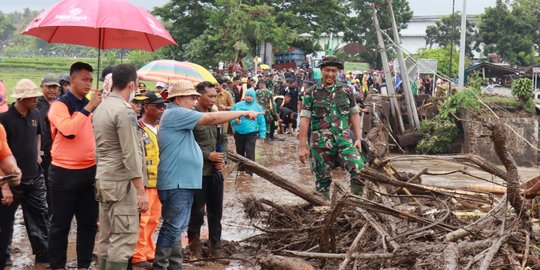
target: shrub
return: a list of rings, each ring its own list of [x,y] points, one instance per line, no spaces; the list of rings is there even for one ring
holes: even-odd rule
[[[424,120],[421,124],[419,131],[421,138],[417,146],[417,151],[422,153],[437,154],[441,154],[448,153],[450,150],[454,141],[458,138],[459,132],[455,117],[461,109],[465,109],[475,111],[479,111],[479,105],[476,94],[472,90],[465,89],[446,99],[439,108],[438,114],[432,120]]]
[[[527,100],[531,99],[533,94],[532,84],[532,80],[527,78],[519,78],[521,79],[514,80],[512,83],[512,95],[513,95],[517,98],[522,101],[527,102]]]

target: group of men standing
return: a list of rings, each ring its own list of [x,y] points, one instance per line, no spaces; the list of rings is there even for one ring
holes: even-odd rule
[[[206,81],[194,88],[192,82],[180,81],[171,86],[168,91],[169,108],[163,116],[165,101],[159,93],[149,92],[143,95],[137,93],[138,85],[136,70],[132,65],[117,65],[112,70],[112,82],[110,93],[105,100],[100,92],[91,90],[93,79],[91,65],[79,62],[71,65],[69,90],[63,95],[58,95],[59,82],[50,75],[45,76],[40,90],[31,80],[21,80],[14,89],[12,97],[17,100],[0,117],[0,121],[6,129],[6,141],[19,167],[3,170],[5,174],[13,173],[22,179],[19,186],[2,185],[0,235],[0,269],[4,267],[9,258],[15,211],[21,205],[36,263],[48,263],[51,269],[65,269],[68,237],[73,217],[77,218],[77,268],[86,270],[90,267],[99,220],[99,232],[97,253],[99,269],[126,269],[130,260],[134,269],[181,269],[181,232],[189,226],[188,234],[194,255],[200,254],[200,231],[206,206],[209,219],[211,255],[219,254],[221,234],[221,217],[223,194],[224,149],[227,140],[218,125],[239,118],[254,119],[260,114],[252,111],[212,112],[217,96],[216,86]],[[151,238],[162,218],[163,223],[156,245]],[[138,118],[136,104],[142,101],[143,114]]]
[[[3,183],[0,211],[0,269],[4,267],[9,255],[15,211],[21,205],[36,263],[49,263],[51,269],[65,269],[68,238],[74,216],[77,221],[77,269],[90,268],[99,219],[99,232],[97,254],[100,269],[126,269],[130,261],[135,269],[182,269],[182,231],[187,228],[191,255],[195,258],[202,258],[200,232],[206,208],[208,218],[210,256],[220,256],[221,222],[223,202],[223,170],[225,166],[227,139],[223,124],[228,123],[235,127],[236,150],[254,160],[254,141],[266,137],[265,112],[256,101],[258,95],[252,87],[246,90],[242,101],[233,105],[232,96],[224,88],[228,82],[221,80],[218,85],[203,81],[195,87],[188,81],[178,81],[169,87],[165,100],[162,94],[153,92],[138,93],[139,84],[135,67],[128,64],[117,65],[112,70],[110,95],[103,99],[100,91],[92,91],[93,69],[88,63],[76,62],[70,68],[69,91],[58,97],[59,83],[48,75],[44,78],[40,89],[30,80],[21,80],[14,89],[12,97],[17,101],[4,113],[0,114],[0,122],[5,129],[7,144],[17,164],[0,143],[0,170],[22,180],[15,188]],[[331,180],[330,172],[338,156],[351,175],[351,189],[356,194],[362,194],[362,185],[358,176],[364,162],[360,149],[361,139],[359,112],[351,90],[335,80],[343,66],[335,57],[326,57],[321,64],[323,82],[306,91],[303,97],[299,138],[299,158],[304,163],[310,155],[307,149],[308,130],[311,131],[311,155],[317,190],[327,196]],[[275,105],[262,82],[259,86],[260,99],[269,100],[270,108]],[[161,219],[162,224],[156,244],[151,239]],[[349,128],[357,135],[353,143],[348,134]],[[253,149],[248,149],[245,143],[253,144]],[[0,128],[0,140],[4,134]],[[142,107],[142,115],[137,114]]]

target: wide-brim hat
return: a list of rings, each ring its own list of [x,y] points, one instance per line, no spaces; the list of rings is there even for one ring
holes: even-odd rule
[[[32,81],[28,79],[21,79],[16,85],[11,96],[13,98],[19,99],[30,98],[34,98],[36,97],[43,96],[43,94],[40,88]]]
[[[325,56],[324,56],[321,62],[317,67],[323,69],[321,68],[328,66],[334,66],[338,68],[338,69],[342,69],[344,68],[343,64],[339,62],[339,60],[336,56],[332,55],[327,55]]]
[[[176,82],[169,88],[168,93],[168,97],[166,98],[170,99],[179,96],[201,96],[201,94],[196,91],[193,85],[190,81],[184,80],[180,80]]]

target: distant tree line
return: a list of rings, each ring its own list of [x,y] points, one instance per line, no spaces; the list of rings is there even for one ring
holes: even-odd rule
[[[265,42],[271,42],[274,52],[284,52],[294,46],[309,53],[326,49],[319,45],[318,40],[324,35],[343,33],[346,42],[359,42],[366,50],[351,60],[365,61],[380,69],[380,60],[372,18],[372,3],[378,6],[381,29],[390,29],[391,23],[385,0],[196,0],[192,1],[171,0],[162,6],[154,8],[152,13],[160,19],[180,46],[166,46],[153,53],[133,50],[108,50],[104,61],[113,64],[123,58],[139,66],[149,61],[160,58],[169,58],[195,62],[205,66],[214,66],[220,61],[230,62],[253,58],[259,45]],[[512,65],[529,65],[537,62],[540,43],[540,0],[497,0],[495,7],[487,7],[477,20],[469,21],[467,25],[467,54],[470,58],[476,50],[484,55],[495,53]],[[82,46],[59,44],[49,44],[39,39],[19,34],[30,21],[41,12],[26,9],[22,12],[0,13],[0,54],[6,56],[97,57],[97,49]],[[460,33],[460,15],[457,11],[454,16],[450,15],[443,17],[426,31],[426,47],[419,54],[439,57],[449,63],[445,48],[453,43],[458,49]],[[407,0],[392,0],[393,6],[399,31],[405,29],[413,14]],[[433,53],[429,51],[435,45],[442,48]]]
[[[482,56],[487,56],[492,53],[496,53],[504,61],[512,65],[521,66],[525,66],[537,63],[540,59],[538,58],[540,46],[540,1],[536,0],[497,0],[495,7],[487,7],[484,12],[475,21],[468,21],[466,37],[467,35],[466,51],[468,56],[471,57],[473,51],[481,52]],[[459,42],[461,30],[461,16],[459,12],[455,12],[454,16],[450,15],[442,17],[434,26],[428,26],[426,33],[427,37],[426,44],[430,49],[434,44],[443,47],[447,47],[452,43],[459,47]]]

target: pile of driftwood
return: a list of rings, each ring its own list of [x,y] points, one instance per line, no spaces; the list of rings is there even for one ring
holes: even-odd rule
[[[527,269],[540,269],[540,250],[537,239],[532,232],[532,225],[526,202],[520,195],[520,180],[516,166],[505,145],[507,135],[504,125],[489,124],[495,149],[506,170],[478,156],[468,155],[438,157],[486,171],[505,182],[504,195],[423,185],[418,181],[423,174],[429,174],[429,170],[423,170],[414,175],[399,172],[391,166],[392,159],[381,156],[374,142],[369,142],[375,151],[370,165],[362,170],[361,176],[365,186],[364,195],[360,197],[349,194],[348,189],[334,183],[331,201],[257,164],[233,153],[229,156],[232,161],[239,162],[258,175],[306,200],[304,205],[280,205],[264,199],[250,198],[243,203],[246,216],[265,225],[256,227],[264,233],[247,240],[266,252],[259,262],[263,269]],[[470,173],[462,169],[451,173]]]

